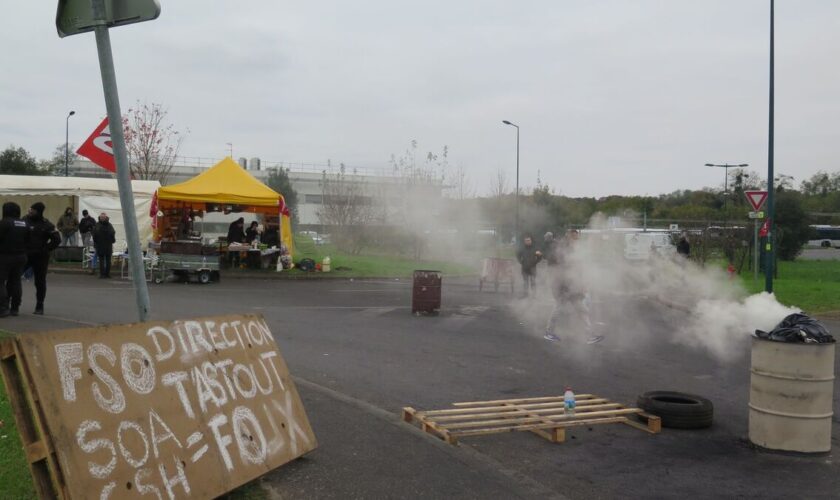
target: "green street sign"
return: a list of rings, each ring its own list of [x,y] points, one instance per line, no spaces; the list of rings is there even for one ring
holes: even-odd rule
[[[752,211],[748,213],[748,217],[751,219],[762,219],[766,216],[764,211]]]
[[[156,19],[160,15],[161,9],[159,0],[105,0],[106,15],[105,26],[112,27],[147,21]],[[60,38],[94,30],[97,22],[92,19],[91,0],[58,0],[58,5],[56,17],[56,26]]]

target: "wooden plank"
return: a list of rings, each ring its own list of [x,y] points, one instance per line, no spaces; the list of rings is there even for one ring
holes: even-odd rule
[[[563,395],[558,396],[539,397],[529,398],[523,398],[498,400],[478,401],[453,403],[453,406],[459,407],[466,406],[477,406],[508,403],[526,403],[548,401],[552,400],[563,399]],[[598,396],[590,394],[581,394],[576,396],[576,400],[579,398],[586,399],[590,399]]]
[[[404,422],[406,422],[411,423],[416,412],[415,408],[409,407],[404,407],[403,410],[402,418]]]
[[[475,420],[488,418],[508,416],[512,413],[517,413],[527,412],[533,416],[542,414],[565,415],[565,410],[564,406],[559,406],[550,408],[536,409],[523,408],[517,405],[506,407],[507,411],[502,412],[482,413],[470,413],[437,417],[433,418],[437,422],[445,422],[470,419]],[[582,407],[578,409],[580,413],[589,413],[602,410],[613,409],[624,409],[621,404],[613,403]]]
[[[27,394],[28,384],[26,384],[20,368],[15,342],[10,339],[3,342],[4,355],[0,363],[6,393],[11,405],[22,443],[25,449],[40,441],[39,431],[36,424],[31,402],[32,398]],[[27,461],[33,481],[37,495],[42,499],[61,498],[53,483],[47,462],[43,459],[39,460],[27,453]]]
[[[622,423],[626,418],[622,416],[617,417],[603,418],[581,421],[569,422],[560,426],[556,423],[548,424],[541,424],[519,425],[478,429],[459,431],[451,431],[452,434],[458,437],[463,437],[487,434],[518,431],[529,431],[533,429],[559,428],[564,429],[570,427],[595,425],[613,423]]]
[[[45,454],[45,459],[37,463],[44,463],[49,474],[52,486],[60,498],[70,498],[64,478],[64,474],[60,467],[55,455],[55,451],[38,391],[34,383],[31,370],[22,349],[19,336],[15,341],[14,347],[19,369],[22,374],[30,404],[32,418],[44,448]],[[39,471],[43,471],[43,467],[39,466]]]
[[[522,424],[527,424],[541,420],[541,418],[523,417],[524,418],[510,419],[482,420],[473,422],[466,422],[443,425],[439,427],[450,430],[493,425],[500,425],[505,426],[511,423]],[[613,417],[622,415],[640,413],[639,409],[620,409],[616,410],[597,411],[581,415],[591,419],[591,417]],[[553,415],[542,417],[549,419],[556,425],[561,423],[577,421],[577,415],[573,416],[563,415],[561,416]]]
[[[540,429],[532,429],[531,432],[551,442],[561,442],[557,440],[558,438],[557,433],[552,431],[547,431]],[[550,411],[548,410],[539,410],[529,411],[512,404],[508,404],[512,406],[511,407],[516,409],[519,414],[524,414],[533,417],[538,416],[537,412],[542,411]],[[541,420],[546,423],[551,423],[551,420],[545,419]]]
[[[425,416],[449,415],[458,414],[467,414],[482,411],[495,411],[508,408],[510,404],[514,404],[518,407],[527,409],[536,408],[563,407],[565,404],[562,398],[556,401],[541,403],[520,404],[514,403],[505,403],[497,405],[478,407],[450,409],[433,410],[416,412]],[[614,403],[605,398],[600,398],[581,401],[576,403],[581,408],[585,408],[589,406],[604,403]]]
[[[42,441],[37,441],[32,443],[31,443],[24,446],[24,449],[26,457],[29,462],[36,462],[47,458],[47,449],[45,443]]]

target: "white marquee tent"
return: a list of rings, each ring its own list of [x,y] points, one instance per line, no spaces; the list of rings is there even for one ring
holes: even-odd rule
[[[123,219],[116,179],[40,176],[22,176],[0,175],[0,204],[10,201],[18,203],[24,214],[33,203],[40,201],[46,205],[45,216],[54,224],[67,207],[72,207],[79,218],[84,208],[95,218],[102,212],[107,212],[116,232],[115,251],[122,251],[126,245]],[[161,185],[156,181],[142,181],[134,180],[132,184],[135,208],[141,244],[145,245],[152,237],[151,218],[149,214],[153,195]]]

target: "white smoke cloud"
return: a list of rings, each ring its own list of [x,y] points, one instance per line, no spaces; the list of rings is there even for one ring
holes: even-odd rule
[[[583,231],[579,240],[570,247],[558,246],[564,264],[556,268],[541,267],[543,288],[537,298],[513,300],[511,306],[517,317],[535,333],[543,334],[555,303],[550,290],[551,282],[558,277],[573,289],[587,293],[593,334],[586,331],[584,322],[571,307],[565,307],[563,320],[557,326],[555,334],[568,342],[563,345],[576,350],[590,334],[604,335],[608,344],[627,347],[651,340],[652,332],[671,331],[667,340],[660,337],[655,341],[668,341],[707,351],[723,363],[738,359],[749,346],[749,337],[755,329],[770,330],[786,316],[801,310],[779,304],[772,294],[763,293],[747,297],[739,281],[715,266],[703,267],[676,255],[673,251],[652,252],[648,259],[630,260],[624,257],[625,233],[608,228],[604,216],[595,215],[587,228],[594,231]]]

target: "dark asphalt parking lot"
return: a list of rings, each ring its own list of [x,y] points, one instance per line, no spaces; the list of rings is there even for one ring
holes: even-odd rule
[[[591,346],[567,340],[558,344],[543,341],[537,325],[543,324],[547,308],[534,308],[524,320],[511,312],[521,301],[503,293],[479,293],[474,279],[444,279],[443,310],[438,317],[415,317],[410,314],[410,282],[403,280],[257,280],[227,279],[214,285],[174,284],[151,285],[153,319],[172,319],[245,312],[265,315],[295,378],[320,446],[315,452],[268,475],[261,483],[270,498],[535,498],[558,497],[581,498],[827,498],[840,496],[840,468],[831,455],[810,457],[780,455],[756,450],[746,441],[750,362],[746,349],[736,362],[723,365],[705,353],[674,342],[668,322],[680,320],[677,313],[641,299],[628,307],[651,318],[652,327],[621,320],[628,311],[606,311],[605,342]],[[657,389],[681,390],[706,396],[715,403],[715,426],[696,431],[665,430],[653,436],[620,424],[568,430],[565,444],[553,444],[526,432],[463,439],[460,447],[448,446],[399,421],[403,405],[427,410],[460,401],[558,395],[568,383],[579,393],[592,393],[631,405],[639,393]],[[34,289],[26,284],[22,316],[0,320],[0,328],[21,332],[135,321],[134,297],[130,282],[98,280],[82,275],[51,275],[45,317],[31,316]]]

